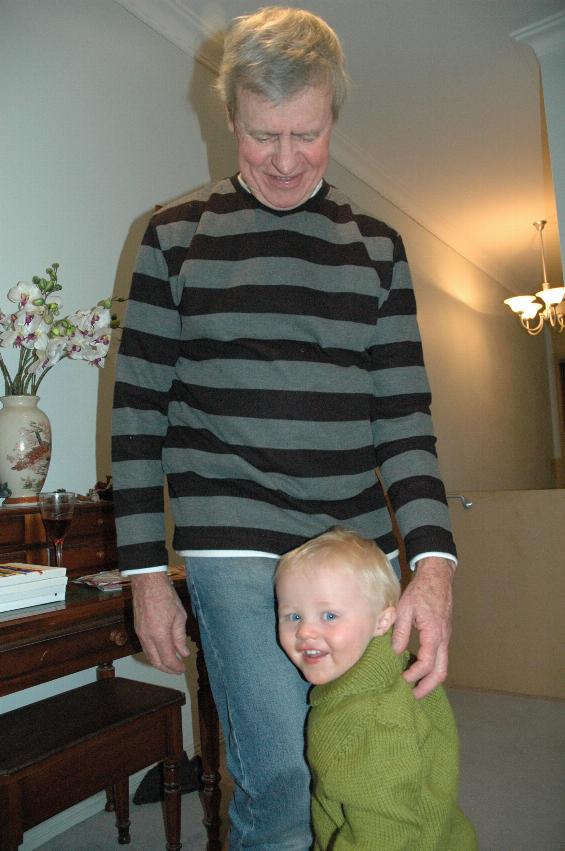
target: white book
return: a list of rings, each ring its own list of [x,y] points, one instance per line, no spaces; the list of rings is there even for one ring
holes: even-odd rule
[[[49,579],[60,578],[66,577],[66,567],[61,567],[51,566],[13,562],[7,563],[0,563],[0,594],[3,589],[13,585],[19,585],[25,583],[43,582]]]
[[[22,583],[6,587],[0,586],[0,603],[14,599],[33,599],[41,594],[50,593],[53,591],[62,591],[64,594],[68,579],[64,576],[44,580],[33,583]]]
[[[9,599],[0,597],[0,613],[31,607],[53,602],[63,602],[65,598],[65,594],[66,582],[58,585],[54,585],[49,588],[44,588],[41,582],[41,588],[34,589],[32,594],[32,587],[27,586],[25,596],[11,596]]]

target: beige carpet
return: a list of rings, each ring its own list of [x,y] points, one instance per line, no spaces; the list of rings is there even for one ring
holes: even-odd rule
[[[565,706],[563,702],[451,689],[449,693],[458,723],[461,742],[461,805],[476,826],[481,851],[565,851]],[[40,846],[43,851],[113,851],[119,847],[111,813],[100,813]],[[156,851],[165,847],[160,805],[131,806],[132,834],[131,851]],[[197,792],[183,795],[182,843],[185,851],[203,851],[206,847],[205,831],[201,824],[202,813]],[[224,795],[224,810],[228,796]]]

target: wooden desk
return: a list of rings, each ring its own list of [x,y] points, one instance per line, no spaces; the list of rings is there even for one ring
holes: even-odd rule
[[[100,592],[94,589],[69,583],[66,601],[0,614],[0,696],[4,695],[91,667],[97,667],[97,677],[114,676],[113,661],[139,652],[141,648],[133,627],[132,601],[129,589],[113,592]],[[177,582],[175,586],[188,613],[187,633],[197,645],[198,705],[203,776],[203,789],[201,795],[208,838],[207,851],[219,851],[221,847],[219,835],[219,732],[218,719],[200,646],[198,626],[192,614],[185,582]]]

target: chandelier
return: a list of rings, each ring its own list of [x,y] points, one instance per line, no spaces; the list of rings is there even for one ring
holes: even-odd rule
[[[504,300],[511,310],[517,314],[522,325],[530,335],[536,335],[540,333],[546,323],[551,327],[561,332],[565,329],[565,286],[551,286],[547,279],[546,266],[542,231],[546,224],[546,220],[537,220],[533,224],[539,234],[543,276],[542,289],[534,295],[525,295],[512,297]]]

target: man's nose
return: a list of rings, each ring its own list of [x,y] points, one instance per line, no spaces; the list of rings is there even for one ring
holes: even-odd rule
[[[294,140],[290,137],[281,136],[278,140],[272,160],[275,167],[281,174],[289,174],[293,171],[296,157]]]

